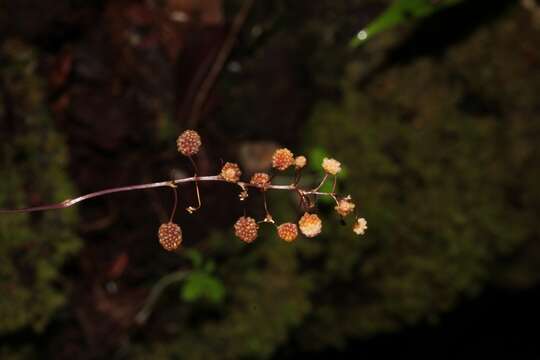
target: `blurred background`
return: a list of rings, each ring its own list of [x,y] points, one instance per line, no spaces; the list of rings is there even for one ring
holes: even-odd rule
[[[191,176],[190,162],[176,152],[176,137],[186,128],[196,129],[203,138],[203,151],[195,158],[202,174],[217,174],[223,161],[238,161],[246,177],[268,168],[272,152],[283,145],[311,160],[304,182],[315,184],[322,174],[318,165],[324,156],[336,157],[346,168],[338,183],[339,192],[352,195],[370,227],[365,237],[357,237],[336,217],[331,202],[319,202],[324,234],[288,244],[280,240],[270,226],[262,226],[258,241],[248,247],[233,236],[232,225],[245,209],[238,200],[238,189],[226,184],[200,184],[204,207],[192,216],[182,210],[175,216],[185,235],[181,250],[169,254],[157,242],[157,228],[168,218],[172,204],[170,188],[131,192],[92,199],[68,210],[0,215],[0,359],[294,359],[304,355],[314,359],[407,355],[442,359],[478,355],[512,354],[513,358],[539,351],[538,334],[540,291],[540,150],[540,1],[393,0],[138,0],[2,0],[0,10],[0,208],[14,208],[58,202],[77,195],[106,188]],[[277,222],[294,221],[302,214],[292,194],[270,192],[269,205]],[[193,185],[180,186],[180,210],[196,202]],[[264,213],[260,196],[253,194],[247,201],[247,213],[259,219]],[[286,184],[291,180],[284,175],[273,182]]]

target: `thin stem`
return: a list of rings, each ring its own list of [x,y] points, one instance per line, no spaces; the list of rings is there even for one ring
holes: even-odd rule
[[[170,217],[169,222],[172,222],[173,219],[177,208],[178,200],[178,195],[176,187],[177,186],[173,184],[171,187],[172,187],[174,194],[174,204],[172,212]]]
[[[152,312],[155,305],[161,294],[168,286],[185,279],[189,272],[188,271],[180,270],[167,275],[160,279],[156,285],[152,288],[151,292],[146,301],[143,307],[137,314],[135,318],[136,322],[141,325],[145,323]]]
[[[196,207],[189,206],[189,207],[185,209],[191,214],[201,208],[202,204],[200,194],[198,183],[198,182],[199,181],[195,180],[195,185],[196,193],[198,204]]]
[[[264,205],[265,211],[265,217],[263,221],[262,222],[275,224],[275,222],[273,219],[273,218],[268,209],[266,194],[266,192],[264,189],[262,192]]]
[[[307,204],[305,197],[305,195],[298,189],[296,189],[296,191],[299,197],[300,201],[300,205],[304,211],[305,211],[309,210]]]
[[[324,184],[328,178],[328,174],[326,173],[323,178],[321,182],[317,187],[312,190],[312,193],[315,194]]]
[[[200,173],[197,165],[192,156],[190,156],[188,157],[191,163],[194,168],[195,172],[195,176]]]
[[[191,214],[201,208],[202,205],[201,200],[200,193],[198,185],[198,176],[197,176],[199,172],[198,167],[191,155],[190,157],[189,155],[189,160],[190,160],[193,166],[195,171],[194,178],[196,192],[198,204],[196,207],[190,206],[185,209]]]
[[[335,194],[335,192],[337,184],[337,177],[338,176],[334,175],[333,180],[332,190],[331,193],[334,194]]]
[[[339,202],[336,196],[335,197],[335,193],[332,193],[328,195],[331,196],[335,202],[337,204],[335,205],[339,207]]]
[[[263,197],[264,207],[266,215],[267,216],[271,215],[270,214],[268,208],[267,202],[266,193],[264,190],[262,193]]]
[[[301,176],[302,168],[296,168],[295,171],[295,176],[293,184],[295,186],[297,186],[301,178]]]

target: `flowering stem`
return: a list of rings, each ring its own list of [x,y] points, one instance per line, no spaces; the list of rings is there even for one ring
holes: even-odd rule
[[[165,187],[169,187],[180,184],[192,182],[204,182],[209,181],[226,182],[222,177],[218,175],[212,176],[196,176],[185,178],[143,184],[118,187],[97,191],[74,198],[65,200],[59,203],[15,209],[0,209],[0,213],[21,213],[60,209],[67,208],[84,201],[110,194],[129,191],[142,190]],[[266,186],[266,189],[274,190],[297,191],[303,196],[312,195],[317,195],[330,196],[333,194],[319,191],[320,186],[312,190],[304,190],[299,188],[295,185],[275,185],[271,184]],[[236,184],[245,187],[250,187],[259,188],[255,185],[243,182],[239,182]]]

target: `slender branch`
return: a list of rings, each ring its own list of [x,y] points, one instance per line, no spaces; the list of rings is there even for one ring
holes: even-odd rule
[[[194,176],[195,180],[195,185],[196,193],[198,204],[196,207],[190,206],[186,208],[186,212],[187,211],[191,214],[200,209],[202,205],[201,200],[197,177],[199,172],[198,166],[197,165],[192,156],[189,156],[189,160],[190,160],[195,172]]]
[[[174,193],[174,204],[173,209],[170,216],[169,222],[172,222],[177,208],[178,200],[178,196],[177,192],[176,185],[173,185],[171,186]]]
[[[141,325],[145,323],[152,312],[156,303],[159,298],[161,294],[168,286],[173,284],[177,282],[183,281],[189,273],[188,271],[180,270],[167,275],[162,278],[152,289],[150,294],[145,303],[143,307],[137,314],[135,318],[136,322]]]
[[[195,176],[186,178],[134,185],[112,188],[94,192],[71,199],[67,199],[59,203],[16,209],[0,209],[0,213],[18,213],[51,210],[60,209],[64,209],[89,199],[95,198],[110,194],[130,191],[151,189],[165,187],[192,182],[202,182],[211,181],[228,183],[219,175],[213,176]],[[295,185],[275,185],[271,184],[266,186],[266,190],[275,190],[296,191],[303,195],[318,195],[331,196],[333,193],[320,192],[318,188],[311,190],[304,190],[299,188]],[[238,182],[236,185],[243,187],[249,187],[258,188],[258,186],[244,182]]]
[[[212,88],[215,83],[233,48],[236,39],[247,18],[255,0],[246,0],[233,22],[231,29],[220,50],[210,70],[208,75],[204,80],[195,98],[192,112],[188,122],[188,127],[195,128],[201,114],[204,105]]]
[[[326,173],[323,178],[321,182],[317,187],[312,190],[313,192],[311,193],[314,193],[318,191],[325,183],[328,178],[328,174]]]

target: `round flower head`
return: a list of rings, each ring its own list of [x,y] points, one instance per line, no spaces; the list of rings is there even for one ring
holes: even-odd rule
[[[297,225],[293,223],[285,223],[280,225],[279,225],[277,229],[278,235],[280,238],[288,242],[292,242],[293,241],[297,238],[298,234],[298,232]]]
[[[259,226],[253,218],[243,216],[238,219],[234,226],[235,231],[235,235],[243,241],[247,243],[251,243],[257,238]]]
[[[186,130],[178,137],[177,142],[177,147],[179,152],[186,156],[190,156],[194,155],[198,153],[201,146],[201,139],[199,135],[196,131],[192,130]]]
[[[275,151],[273,155],[272,162],[272,166],[277,169],[281,171],[285,170],[294,163],[294,159],[293,154],[289,149],[283,148]]]
[[[250,184],[260,187],[263,187],[270,184],[270,177],[268,174],[264,173],[255,173],[252,177],[250,181]]]
[[[306,237],[314,237],[320,234],[322,229],[322,222],[320,218],[315,214],[305,213],[298,222],[300,230]]]
[[[303,168],[306,166],[307,160],[305,156],[297,156],[294,161],[295,165],[296,168],[299,169]]]
[[[178,248],[182,241],[182,232],[180,226],[171,222],[165,223],[160,226],[158,232],[158,238],[160,243],[164,249],[168,251],[172,251]]]
[[[335,175],[341,171],[341,163],[338,161],[334,159],[324,158],[323,161],[322,166],[325,172],[332,175]]]
[[[235,183],[239,181],[241,175],[241,171],[239,167],[236,163],[232,163],[228,162],[223,166],[220,176],[228,182],[230,182]]]
[[[363,218],[358,218],[354,225],[353,226],[353,231],[358,235],[363,235],[367,229],[367,221]]]
[[[338,201],[338,205],[335,206],[335,210],[339,213],[338,214],[344,217],[354,211],[355,205],[352,201],[350,196],[348,196]]]

